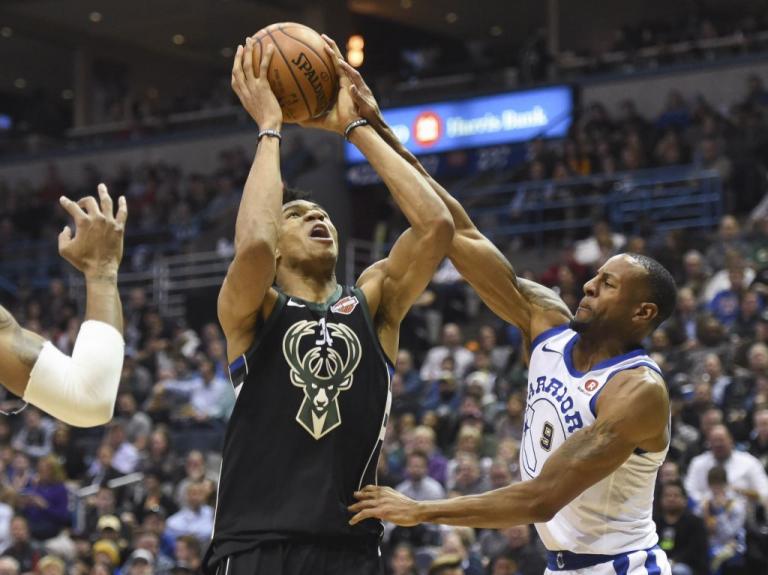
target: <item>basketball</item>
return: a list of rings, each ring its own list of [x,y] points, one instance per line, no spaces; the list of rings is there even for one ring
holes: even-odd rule
[[[338,80],[332,60],[325,51],[325,42],[317,32],[310,28],[301,24],[290,22],[273,24],[257,32],[254,37],[257,47],[253,61],[254,71],[257,75],[261,56],[269,44],[275,44],[275,49],[268,72],[268,79],[283,112],[285,122],[296,123],[321,116],[330,108],[334,101]]]

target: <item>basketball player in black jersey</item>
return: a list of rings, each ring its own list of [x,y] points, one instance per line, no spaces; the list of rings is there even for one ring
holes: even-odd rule
[[[223,575],[370,575],[382,573],[378,544],[382,526],[376,519],[350,527],[347,506],[353,503],[353,492],[376,479],[376,468],[391,403],[389,380],[398,345],[400,321],[429,281],[450,245],[454,228],[448,210],[415,169],[391,149],[370,126],[360,122],[349,92],[349,82],[339,65],[340,89],[334,109],[310,126],[347,134],[381,176],[412,227],[397,240],[388,257],[365,270],[355,286],[339,286],[335,274],[339,238],[326,210],[312,201],[284,198],[278,159],[282,113],[265,77],[272,52],[266,49],[257,76],[252,72],[253,44],[249,39],[236,53],[231,83],[240,100],[261,130],[255,158],[245,186],[236,222],[235,255],[219,295],[218,314],[226,336],[231,378],[238,396],[225,439],[213,538],[205,561],[207,572]]]

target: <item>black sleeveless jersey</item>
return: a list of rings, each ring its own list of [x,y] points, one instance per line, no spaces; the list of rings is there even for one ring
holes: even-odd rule
[[[371,519],[352,527],[347,506],[355,502],[352,492],[367,484],[376,482],[376,468],[391,405],[390,382],[392,367],[378,341],[363,293],[357,288],[339,286],[325,305],[315,304],[281,293],[269,318],[263,323],[251,348],[229,366],[237,399],[226,433],[210,557],[219,559],[269,540],[284,539],[346,538],[352,541],[376,540],[381,535],[381,522]]]

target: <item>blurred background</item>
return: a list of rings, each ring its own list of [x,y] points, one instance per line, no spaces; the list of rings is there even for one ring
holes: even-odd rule
[[[574,308],[584,282],[610,255],[627,250],[656,256],[674,275],[680,287],[677,313],[646,344],[666,373],[673,406],[673,443],[659,480],[655,511],[662,546],[676,563],[676,573],[768,573],[768,311],[764,307],[768,286],[768,2],[762,0],[480,1],[373,0],[4,0],[0,5],[0,300],[24,326],[43,334],[65,352],[71,351],[85,304],[81,278],[56,254],[56,237],[65,222],[56,198],[93,194],[99,181],[128,199],[130,214],[120,281],[126,316],[126,358],[115,420],[104,429],[73,430],[31,409],[0,419],[0,573],[195,573],[210,534],[223,431],[234,402],[214,300],[233,252],[235,214],[255,149],[255,127],[229,88],[234,49],[246,36],[273,22],[298,21],[332,36],[365,78],[399,137],[467,209],[475,222],[507,255],[519,274],[552,287]],[[481,492],[520,479],[517,461],[525,403],[526,374],[519,333],[489,312],[446,261],[405,321],[393,391],[393,418],[379,469],[379,481],[423,498]],[[407,224],[373,170],[337,136],[285,125],[281,167],[285,183],[309,190],[329,211],[342,236],[338,281],[352,283],[365,266],[382,257]],[[525,575],[544,572],[543,549],[533,530],[523,526],[502,531],[388,526],[384,542],[390,573]],[[9,394],[0,401],[5,412],[20,406]]]

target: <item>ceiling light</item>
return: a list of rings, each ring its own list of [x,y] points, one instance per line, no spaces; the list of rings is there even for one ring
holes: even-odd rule
[[[62,99],[67,100],[71,100],[74,98],[74,94],[73,90],[69,89],[64,89],[61,93],[61,95]]]
[[[174,44],[178,46],[183,45],[186,41],[186,37],[182,34],[174,34],[172,38],[173,45]]]
[[[17,78],[14,82],[14,86],[18,89],[23,89],[27,87],[27,82],[25,78]]]
[[[349,37],[347,44],[347,50],[363,50],[365,45],[364,37],[358,34],[356,34]]]
[[[490,35],[496,37],[501,36],[503,32],[503,28],[501,26],[495,25],[491,27],[489,31]]]
[[[446,21],[451,24],[455,23],[458,19],[458,15],[454,12],[448,12],[450,13],[446,13],[445,18]]]
[[[401,0],[400,3],[401,7],[405,9],[409,9],[412,8],[413,4],[412,0]]]
[[[5,26],[1,28],[0,29],[0,35],[4,38],[9,38],[13,36],[13,30],[11,27]]]
[[[102,21],[103,17],[101,13],[97,11],[94,11],[89,14],[89,20],[93,23],[98,23]]]
[[[221,56],[225,58],[230,58],[232,57],[234,53],[232,48],[230,47],[224,47],[219,51]]]

